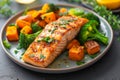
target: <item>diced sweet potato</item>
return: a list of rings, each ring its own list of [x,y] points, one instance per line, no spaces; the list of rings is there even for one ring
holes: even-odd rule
[[[78,40],[75,39],[73,40],[68,44],[67,49],[69,49],[73,47],[74,45],[79,46],[80,44]]]
[[[45,27],[46,23],[47,24],[44,20],[40,20],[38,23],[39,26],[44,27]]]
[[[47,3],[42,6],[42,10],[45,12],[47,12],[49,9],[50,8],[48,3]]]
[[[87,53],[91,55],[96,53],[100,51],[100,46],[96,41],[90,40],[91,41],[87,41],[85,44],[85,46]]]
[[[6,36],[9,41],[17,41],[18,40],[18,36],[17,27],[15,26],[8,26],[6,30]]]
[[[45,20],[46,23],[49,23],[56,20],[56,17],[54,12],[48,12],[50,13],[46,13],[42,15],[41,16],[42,19]]]
[[[68,11],[67,10],[66,8],[60,8],[60,13],[64,13]]]
[[[21,31],[23,33],[28,34],[32,33],[32,28],[30,26],[26,26],[22,28]]]
[[[26,26],[30,26],[32,24],[28,22],[23,20],[17,20],[16,23],[19,28],[22,28]]]
[[[22,16],[18,18],[18,20],[22,20],[32,23],[33,19],[34,18],[30,15],[24,15],[26,16]]]
[[[27,14],[28,15],[30,15],[34,18],[32,19],[39,18],[41,17],[39,16],[43,14],[46,13],[42,11],[44,10],[38,10],[40,11],[34,10],[30,10],[32,11],[28,11]]]
[[[69,58],[72,60],[79,61],[83,59],[84,57],[84,47],[82,46],[73,46],[69,51]]]

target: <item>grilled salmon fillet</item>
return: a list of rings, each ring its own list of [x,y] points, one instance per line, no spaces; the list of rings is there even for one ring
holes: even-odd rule
[[[53,62],[55,58],[61,54],[61,53],[65,48],[70,41],[75,38],[75,37],[79,31],[83,24],[84,25],[88,20],[84,18],[80,18],[75,16],[64,16],[60,18],[59,19],[48,24],[47,24],[43,30],[30,45],[24,54],[22,58],[24,62],[31,64],[35,66],[42,67],[46,67]]]

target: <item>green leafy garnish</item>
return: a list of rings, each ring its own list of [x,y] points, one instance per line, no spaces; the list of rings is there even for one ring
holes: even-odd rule
[[[16,55],[19,51],[18,50],[14,50],[14,52]]]
[[[15,26],[15,23],[11,23],[11,24],[8,25],[10,26]]]
[[[98,54],[93,54],[88,56],[92,57],[90,58],[94,58],[97,57]]]
[[[40,54],[40,59],[45,59],[46,57],[42,54]]]
[[[28,55],[32,58],[36,55],[33,54]]]
[[[1,0],[0,3],[0,14],[6,17],[8,17],[14,14],[15,13],[11,10],[10,6],[11,2],[10,0]]]
[[[86,62],[81,61],[77,61],[76,63],[77,65],[81,65],[85,63]]]
[[[54,41],[54,38],[50,38],[49,36],[42,39],[42,41],[44,41],[48,43],[52,43],[50,42]]]
[[[4,39],[3,44],[7,49],[10,49],[11,48],[11,44],[6,40],[5,41]]]

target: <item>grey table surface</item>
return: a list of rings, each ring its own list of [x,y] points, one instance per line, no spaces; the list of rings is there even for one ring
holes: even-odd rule
[[[114,37],[113,42],[110,49],[109,50],[106,54],[106,55],[101,58],[103,59],[101,59],[97,62],[91,66],[86,68],[82,70],[77,71],[69,73],[59,74],[49,74],[34,72],[21,67],[13,62],[9,59],[0,45],[0,80],[120,80],[120,43],[117,39],[117,35],[114,31]],[[13,10],[20,11],[18,10],[23,10],[26,6],[30,6],[30,7],[42,4],[47,2],[56,3],[67,3],[65,2],[61,2],[57,0],[37,0],[36,2],[31,5],[21,5],[14,2],[13,2],[11,6]],[[1,29],[3,25],[7,20],[9,18],[1,18],[0,16],[0,29]]]

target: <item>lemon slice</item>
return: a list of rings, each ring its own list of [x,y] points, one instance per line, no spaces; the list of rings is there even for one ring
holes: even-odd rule
[[[120,0],[95,0],[99,3],[98,4],[106,6],[108,9],[116,9],[120,7]]]
[[[23,4],[29,4],[35,1],[36,0],[14,0],[17,2]]]

